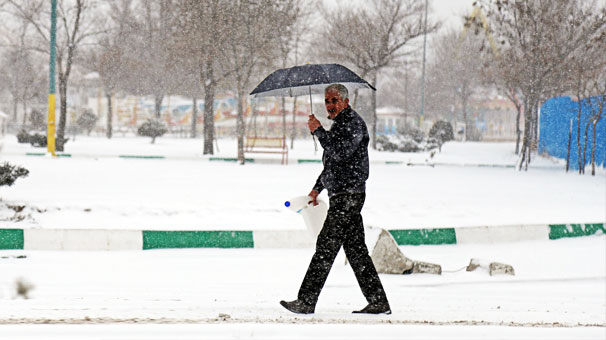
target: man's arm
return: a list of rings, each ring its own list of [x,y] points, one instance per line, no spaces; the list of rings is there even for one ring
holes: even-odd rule
[[[327,131],[321,126],[312,133],[319,138],[318,139],[325,152],[333,157],[337,160],[341,160],[349,158],[356,150],[358,146],[362,141],[364,137],[362,128],[357,127],[351,130],[347,129],[344,129],[336,131]]]
[[[321,181],[321,176],[324,171],[324,169],[318,178],[313,188],[309,194],[307,195],[311,197],[312,197],[312,201],[314,206],[319,204],[317,202],[317,197],[319,194],[324,188],[324,187]]]

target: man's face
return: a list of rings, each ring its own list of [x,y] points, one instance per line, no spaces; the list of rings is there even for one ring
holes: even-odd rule
[[[349,99],[342,100],[341,96],[339,94],[337,90],[332,90],[325,93],[325,104],[327,112],[330,119],[334,119],[340,112],[348,106]]]

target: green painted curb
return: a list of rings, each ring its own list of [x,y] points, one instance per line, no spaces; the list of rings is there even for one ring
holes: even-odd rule
[[[583,236],[587,236],[595,234],[600,231],[604,234],[606,234],[606,230],[603,224],[563,224],[559,225],[549,225],[550,231],[549,235],[549,239],[553,240],[563,238],[578,237]]]
[[[164,159],[167,157],[163,156],[144,155],[119,155],[119,158],[136,159]]]
[[[453,228],[444,228],[442,229],[426,229],[404,230],[388,230],[394,238],[398,245],[428,245],[451,244],[457,244],[455,229]]]
[[[24,155],[29,156],[44,156],[47,154],[45,153],[29,153],[29,152]]]
[[[143,249],[174,248],[254,248],[253,231],[143,231]]]
[[[210,156],[209,161],[223,161],[232,162],[236,162],[239,160],[236,158],[229,158],[215,157],[211,157]],[[254,159],[250,158],[245,158],[245,162],[254,163]]]
[[[56,154],[57,157],[65,157],[69,158],[73,156],[70,154]]]
[[[22,229],[0,229],[0,249],[24,249],[24,233]]]
[[[297,163],[301,164],[302,163],[319,163],[323,162],[321,160],[313,159],[299,159],[298,158]]]

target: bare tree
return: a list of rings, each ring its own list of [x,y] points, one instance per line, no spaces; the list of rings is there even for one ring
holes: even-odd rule
[[[312,10],[317,7],[316,1],[304,0],[287,0],[281,7],[283,8],[274,21],[283,27],[279,28],[280,33],[277,41],[278,59],[280,62],[279,67],[284,68],[293,65],[298,65],[300,54],[299,50],[301,43],[311,34],[310,25]],[[296,134],[296,122],[297,98],[295,97],[293,101],[292,115],[291,140],[291,149],[294,148],[294,141]],[[282,128],[283,137],[286,141],[286,118],[285,97],[281,98]],[[279,63],[274,63],[277,67]]]
[[[468,116],[468,104],[470,99],[482,82],[484,63],[481,52],[481,42],[477,36],[471,35],[462,36],[461,34],[455,31],[448,31],[438,38],[433,61],[429,68],[431,73],[437,73],[429,79],[433,79],[432,94],[438,97],[433,100],[439,99],[456,97],[457,101],[461,103],[461,109],[465,126],[464,135],[465,140],[477,138],[474,128]],[[455,101],[450,103],[454,105]]]
[[[596,11],[596,7],[579,0],[571,1],[560,0],[554,1],[539,0],[535,1],[526,0],[519,1],[485,0],[483,4],[490,22],[492,31],[500,47],[501,55],[493,60],[503,72],[516,72],[520,76],[515,79],[515,85],[522,97],[524,117],[524,137],[517,169],[526,169],[531,160],[531,151],[536,147],[538,135],[538,109],[540,102],[549,96],[562,92],[561,83],[570,61],[587,43],[605,39],[606,21],[606,7]],[[512,64],[518,66],[513,70],[507,68]]]
[[[595,176],[595,162],[596,140],[596,126],[602,118],[606,112],[606,76],[603,72],[598,79],[594,83],[593,89],[597,95],[593,98],[591,103],[592,113],[590,120],[592,124],[592,150],[591,155],[592,173],[591,171],[592,176]]]
[[[126,87],[129,92],[150,95],[154,96],[154,114],[158,120],[161,115],[161,105],[165,96],[174,92],[178,85],[179,80],[173,76],[177,66],[171,51],[171,40],[175,31],[174,20],[176,1],[172,0],[151,0],[139,2],[135,10],[138,14],[130,24],[129,45],[127,56],[133,67],[130,72]]]
[[[67,116],[67,90],[75,56],[80,46],[91,37],[99,33],[97,29],[99,21],[104,19],[95,15],[94,10],[97,5],[96,0],[59,0],[57,10],[57,32],[56,51],[57,75],[59,83],[60,105],[60,114],[56,142],[56,151],[63,151],[65,142],[65,131]],[[49,53],[50,37],[50,2],[43,0],[33,0],[25,2],[17,0],[6,0],[7,10],[11,12],[14,16],[30,23],[32,28],[31,34],[35,36],[35,40],[30,47],[31,48],[45,54]]]
[[[381,70],[397,61],[408,53],[404,48],[412,39],[422,36],[425,32],[423,23],[424,4],[418,1],[410,0],[376,0],[368,7],[364,7],[357,9],[350,7],[340,7],[333,11],[328,11],[325,28],[321,42],[321,50],[325,57],[342,61],[347,64],[352,65],[359,71],[362,78],[369,76],[371,83],[376,84]],[[376,149],[376,92],[371,94],[371,123],[372,147]],[[427,23],[427,33],[435,32],[439,24]]]
[[[251,89],[251,80],[254,72],[261,65],[262,61],[276,55],[275,51],[281,47],[276,42],[288,36],[292,26],[296,24],[299,0],[288,0],[280,2],[269,0],[253,2],[242,0],[232,2],[230,9],[230,25],[232,29],[228,32],[229,40],[229,48],[225,49],[226,52],[222,60],[228,63],[224,68],[228,72],[236,91],[237,105],[237,123],[238,159],[240,164],[244,164],[244,138],[245,132],[244,107],[247,96]]]
[[[107,102],[106,135],[108,139],[112,138],[113,132],[113,123],[112,98],[119,87],[126,87],[125,83],[131,78],[128,74],[133,71],[129,68],[133,63],[132,56],[129,56],[128,49],[128,43],[133,33],[133,24],[134,21],[132,9],[133,0],[121,0],[110,3],[108,11],[111,19],[104,34],[100,35],[96,46],[90,50],[85,58],[84,62],[92,71],[96,71],[99,75]]]
[[[228,26],[230,1],[224,0],[210,0],[206,1],[190,0],[178,1],[175,6],[176,18],[175,24],[176,30],[174,34],[175,46],[184,58],[189,58],[196,63],[196,67],[204,93],[204,143],[203,154],[214,154],[213,143],[215,138],[214,119],[214,100],[217,89],[229,74],[229,70],[225,70],[221,64],[224,49],[228,48],[229,30],[233,28]]]
[[[17,41],[11,41],[10,44],[2,57],[0,69],[4,70],[0,75],[0,80],[6,88],[12,98],[12,119],[14,123],[18,123],[18,107],[21,103],[23,112],[22,123],[25,125],[27,121],[27,107],[29,102],[35,99],[42,100],[44,96],[45,82],[44,73],[39,62],[28,48],[25,40],[25,36],[29,23],[23,21],[22,24],[15,33],[8,36],[13,37],[18,37]]]

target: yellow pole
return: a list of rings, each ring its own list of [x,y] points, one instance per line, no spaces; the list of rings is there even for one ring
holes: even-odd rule
[[[55,96],[55,81],[56,47],[56,8],[57,0],[51,0],[51,26],[50,53],[49,76],[49,97],[47,136],[47,151],[53,155],[51,156],[56,156],[55,151],[55,103],[56,105]]]
[[[47,148],[48,152],[52,154],[52,156],[56,156],[55,151],[55,94],[51,93],[49,96],[48,104],[49,102],[48,116],[47,139]]]

